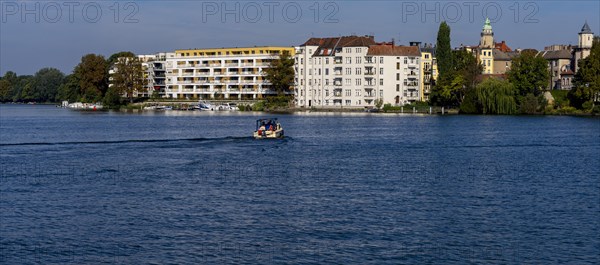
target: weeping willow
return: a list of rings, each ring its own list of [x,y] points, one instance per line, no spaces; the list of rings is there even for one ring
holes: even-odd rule
[[[508,82],[500,80],[494,78],[490,78],[480,84],[476,88],[476,93],[484,114],[512,114],[516,113],[517,107],[515,97],[516,92],[514,86]]]

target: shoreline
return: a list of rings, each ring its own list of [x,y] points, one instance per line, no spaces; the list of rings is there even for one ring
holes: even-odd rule
[[[341,108],[314,108],[312,109],[300,108],[277,109],[260,111],[201,111],[185,109],[163,110],[146,110],[142,109],[145,103],[134,103],[136,104],[141,104],[135,108],[127,107],[123,107],[116,109],[107,108],[94,111],[104,112],[114,111],[126,113],[129,112],[169,112],[173,111],[186,112],[228,113],[264,113],[265,115],[278,114],[282,115],[303,114],[308,114],[312,113],[317,114],[361,114],[378,115],[385,114],[431,116],[517,116],[562,116],[585,117],[600,117],[600,115],[592,113],[547,113],[525,114],[512,114],[508,115],[486,114],[467,114],[461,113],[456,109],[445,110],[443,114],[439,111],[434,111],[430,113],[427,111],[418,111],[414,112],[409,110],[403,112],[398,110],[369,112],[363,109]],[[60,107],[58,103],[37,103],[33,104],[25,103],[0,103],[0,106],[4,105],[23,106],[54,106],[58,108]],[[94,110],[69,109],[75,111],[92,111]],[[165,105],[174,105],[173,103]]]

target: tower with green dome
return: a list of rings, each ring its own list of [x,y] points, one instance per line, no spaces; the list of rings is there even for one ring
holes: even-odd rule
[[[481,34],[481,38],[479,46],[481,48],[494,48],[494,35],[491,24],[489,18],[487,18]]]

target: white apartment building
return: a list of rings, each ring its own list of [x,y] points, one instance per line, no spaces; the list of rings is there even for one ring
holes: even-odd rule
[[[264,70],[270,67],[271,61],[279,58],[280,54],[287,53],[294,57],[295,48],[289,47],[250,47],[246,48],[193,49],[189,50],[178,50],[166,57],[166,97],[181,99],[259,99],[269,95],[277,95],[276,91],[271,88],[271,84],[264,78]]]
[[[377,44],[372,36],[346,36],[330,38],[311,38],[297,49],[295,59],[295,95],[296,105],[300,107],[333,108],[331,107],[352,108],[374,107],[379,98],[386,104],[401,105],[419,100],[420,53],[418,47],[403,47],[386,44]]]
[[[152,96],[154,93],[158,93],[159,97],[164,97],[166,88],[166,59],[168,55],[173,56],[173,53],[159,53],[152,55],[139,55],[137,56],[141,63],[144,74],[145,81],[144,88],[148,96]]]

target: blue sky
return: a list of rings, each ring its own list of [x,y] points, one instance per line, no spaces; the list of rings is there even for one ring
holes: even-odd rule
[[[93,53],[109,56],[117,51],[131,51],[137,54],[147,54],[178,49],[193,48],[259,46],[268,45],[295,46],[301,44],[312,36],[317,37],[348,35],[375,35],[377,41],[390,41],[393,37],[398,44],[408,45],[409,40],[434,44],[440,20],[448,20],[452,30],[452,45],[477,44],[486,15],[492,19],[496,42],[505,39],[511,48],[531,48],[540,49],[551,44],[577,44],[577,34],[586,20],[596,34],[600,34],[600,1],[492,1],[488,2],[462,1],[207,1],[77,1],[70,4],[60,1],[10,1],[2,0],[0,12],[0,75],[12,70],[20,74],[32,74],[44,67],[55,67],[69,74],[84,54]]]

